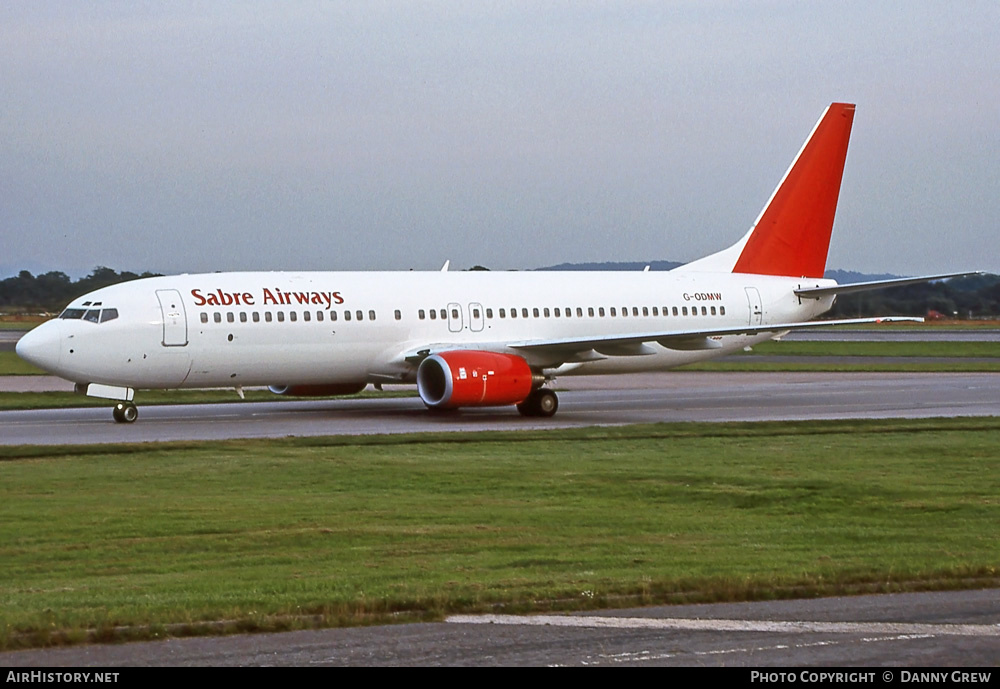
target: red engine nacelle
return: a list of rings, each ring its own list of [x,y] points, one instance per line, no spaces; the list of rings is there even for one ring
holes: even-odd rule
[[[530,395],[536,379],[525,360],[517,356],[483,351],[455,350],[429,356],[422,361],[417,371],[417,384],[420,397],[428,407],[446,409],[468,406],[493,406],[518,404]]]
[[[269,390],[274,394],[288,396],[302,396],[306,397],[325,396],[350,395],[358,393],[366,387],[366,383],[360,383],[328,384],[318,384],[274,386],[269,386]]]

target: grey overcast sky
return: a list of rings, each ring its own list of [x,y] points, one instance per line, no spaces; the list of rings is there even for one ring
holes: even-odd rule
[[[23,269],[85,275],[97,265],[132,271],[183,272],[254,269],[437,269],[448,258],[456,269],[480,263],[495,269],[530,268],[563,262],[690,260],[732,244],[747,230],[825,107],[834,100],[858,105],[828,267],[905,274],[1000,268],[1000,3],[951,1],[567,2],[308,2],[90,2],[5,0],[0,13],[0,278]]]

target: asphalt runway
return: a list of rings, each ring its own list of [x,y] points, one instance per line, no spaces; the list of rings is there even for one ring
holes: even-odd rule
[[[750,603],[664,606],[563,615],[521,616],[494,615],[449,617],[445,622],[186,639],[113,645],[99,645],[0,653],[0,665],[9,667],[253,666],[745,666],[749,681],[751,668],[788,667],[800,682],[820,682],[818,674],[801,676],[798,668],[832,666],[839,672],[848,667],[871,673],[868,683],[907,681],[904,670],[871,668],[967,668],[981,681],[991,681],[979,672],[994,673],[1000,651],[1000,590],[880,595]],[[125,682],[131,677],[126,669],[118,679]]]
[[[363,434],[441,431],[463,433],[491,430],[540,429],[682,421],[706,422],[864,418],[914,418],[1000,415],[1000,373],[728,373],[672,372],[626,376],[563,378],[557,382],[561,409],[552,419],[529,419],[520,416],[513,407],[472,409],[441,413],[428,411],[417,398],[382,398],[160,406],[143,406],[139,395],[139,421],[131,425],[115,424],[111,417],[111,407],[0,412],[0,444],[79,444]]]

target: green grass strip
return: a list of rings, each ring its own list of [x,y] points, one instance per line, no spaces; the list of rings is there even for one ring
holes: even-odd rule
[[[878,357],[924,357],[977,358],[996,357],[1000,362],[1000,342],[911,341],[895,342],[849,342],[827,341],[769,341],[754,346],[752,352],[743,354],[748,357],[757,355],[808,356],[855,356]]]
[[[977,361],[969,362],[958,359],[951,361],[921,362],[887,362],[875,360],[868,362],[834,363],[801,361],[773,362],[755,361],[752,355],[740,360],[718,361],[686,365],[676,370],[683,371],[726,372],[793,372],[898,373],[989,373],[1000,372],[1000,361]]]
[[[562,610],[661,602],[729,600],[998,585],[1000,560],[1000,419],[740,424],[672,424],[535,432],[315,438],[145,445],[0,447],[0,644],[9,647],[79,641],[436,618],[449,612]]]
[[[46,372],[30,364],[19,357],[12,351],[0,351],[0,375],[45,375]]]

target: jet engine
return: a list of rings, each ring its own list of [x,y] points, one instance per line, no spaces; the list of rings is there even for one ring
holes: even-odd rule
[[[533,374],[525,360],[519,356],[490,352],[466,350],[455,350],[429,356],[420,363],[417,372],[417,384],[420,397],[428,407],[438,409],[452,409],[465,406],[496,406],[522,403],[531,393],[534,386],[541,383],[541,377]]]

